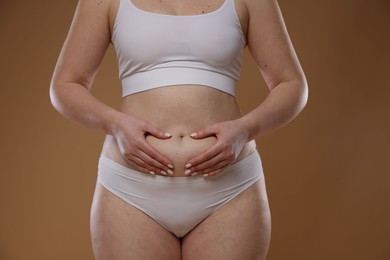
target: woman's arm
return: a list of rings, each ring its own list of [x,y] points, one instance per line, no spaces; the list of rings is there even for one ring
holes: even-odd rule
[[[129,116],[106,105],[93,96],[90,91],[96,74],[110,43],[110,29],[109,16],[111,1],[91,0],[80,0],[77,6],[75,14],[68,34],[58,59],[51,82],[50,95],[53,106],[65,117],[84,126],[94,128],[115,136],[124,157],[135,167],[144,172],[152,171],[157,172],[168,170],[167,165],[172,163],[159,153],[145,141],[144,134],[149,133],[159,138],[170,138],[146,122]]]
[[[276,0],[246,0],[249,14],[248,39],[248,47],[261,72],[270,92],[266,98],[260,105],[240,119],[249,133],[250,140],[263,135],[276,129],[286,124],[299,114],[306,104],[308,96],[308,89],[306,79],[290,39],[279,8]]]
[[[265,100],[252,111],[237,120],[218,123],[197,132],[194,138],[202,138],[212,135],[216,135],[218,140],[216,144],[204,153],[188,161],[188,164],[195,165],[190,169],[201,174],[215,175],[222,171],[236,159],[247,142],[277,129],[291,121],[304,107],[307,101],[308,89],[305,76],[291,42],[276,0],[244,0],[249,14],[248,30],[247,35],[249,49],[263,76],[270,91]]]
[[[92,0],[80,0],[77,6],[70,29],[59,56],[53,75],[50,88],[50,95],[53,106],[62,114],[66,117],[82,125],[98,129],[108,133],[110,132],[109,118],[116,116],[116,112],[93,97],[90,92],[98,68],[110,43],[110,35],[107,15],[109,6],[108,1],[98,5],[98,1]]]

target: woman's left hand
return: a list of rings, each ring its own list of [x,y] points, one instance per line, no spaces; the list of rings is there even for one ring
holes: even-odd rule
[[[225,169],[236,160],[245,145],[249,140],[249,133],[243,126],[240,120],[234,120],[230,121],[226,121],[214,124],[189,135],[194,139],[200,139],[212,136],[216,137],[217,141],[214,145],[199,155],[189,160],[186,165],[186,175],[203,175],[204,177],[217,175]]]

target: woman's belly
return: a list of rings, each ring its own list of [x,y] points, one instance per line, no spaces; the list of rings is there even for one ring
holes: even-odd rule
[[[196,156],[210,148],[217,141],[215,137],[210,137],[202,139],[192,139],[189,135],[181,136],[173,134],[170,139],[161,139],[151,136],[146,137],[147,142],[157,150],[171,160],[174,166],[174,177],[187,177],[184,173],[186,164],[189,159]],[[115,138],[111,136],[107,136],[105,142],[102,153],[107,157],[126,167],[136,170],[122,157],[116,144]],[[248,155],[256,149],[256,145],[253,141],[246,144],[236,161],[240,160]]]
[[[204,139],[196,140],[187,135],[185,136],[173,135],[172,138],[165,140],[159,139],[152,136],[147,136],[146,140],[157,150],[164,155],[173,162],[174,168],[174,176],[184,176],[185,166],[188,160],[198,155],[213,145],[216,141],[216,137],[209,137]]]
[[[166,87],[140,93],[125,98],[120,108],[121,112],[138,117],[150,123],[159,129],[172,134],[172,137],[168,139],[159,139],[153,136],[149,135],[145,137],[147,142],[157,150],[171,160],[174,166],[174,177],[184,176],[185,166],[188,160],[200,154],[208,149],[216,143],[217,139],[213,136],[202,139],[194,139],[190,137],[190,134],[214,123],[235,119],[239,117],[240,113],[233,97],[219,91],[206,87],[192,86],[176,86],[172,87]],[[121,156],[115,138],[112,136],[107,136],[103,148],[102,153],[109,158],[129,168],[135,169]],[[253,152],[256,146],[254,141],[247,143],[237,160],[237,161]]]

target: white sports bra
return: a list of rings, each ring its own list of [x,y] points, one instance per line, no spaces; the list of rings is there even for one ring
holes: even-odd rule
[[[111,40],[115,48],[119,65],[119,77],[122,82],[122,97],[129,95],[164,86],[193,84],[211,87],[235,96],[235,88],[236,82],[239,78],[242,60],[242,54],[245,44],[245,40],[235,6],[234,0],[226,0],[219,9],[206,14],[180,16],[155,13],[142,10],[137,7],[129,0],[120,0],[120,3],[114,26]]]

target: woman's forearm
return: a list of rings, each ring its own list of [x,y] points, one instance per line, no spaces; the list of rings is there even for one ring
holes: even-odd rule
[[[53,82],[50,87],[50,94],[51,102],[58,112],[67,118],[77,123],[86,127],[96,129],[104,132],[107,134],[112,134],[113,125],[120,116],[120,112],[106,105],[93,96],[87,88],[79,84],[70,82],[58,83]]]
[[[308,90],[306,81],[295,81],[293,82],[283,82],[271,90],[271,91],[263,102],[250,112],[239,119],[243,124],[245,128],[248,132],[249,140],[252,140],[281,127],[289,122],[299,114],[306,105],[308,96]]]

